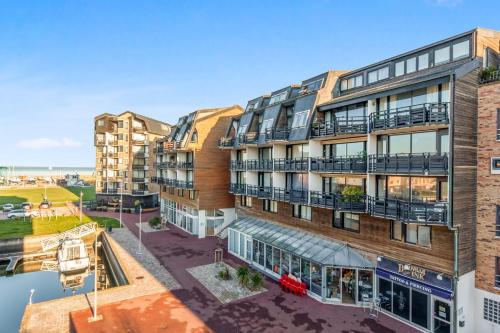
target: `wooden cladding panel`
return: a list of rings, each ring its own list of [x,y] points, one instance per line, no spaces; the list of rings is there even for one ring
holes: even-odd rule
[[[312,217],[311,221],[296,218],[292,216],[292,205],[284,202],[278,202],[278,213],[272,213],[262,210],[263,200],[252,198],[253,206],[249,208],[240,205],[240,197],[236,196],[237,216],[251,216],[288,225],[328,237],[334,240],[348,243],[351,247],[377,255],[388,257],[445,273],[452,274],[453,266],[453,233],[446,227],[432,227],[432,246],[428,248],[408,244],[390,239],[390,220],[376,218],[366,215],[361,215],[360,232],[352,232],[332,227],[333,210],[312,207]]]

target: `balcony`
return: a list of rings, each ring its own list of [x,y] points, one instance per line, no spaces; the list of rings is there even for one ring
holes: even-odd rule
[[[193,189],[193,181],[188,181],[176,180],[175,185],[175,187],[183,189]]]
[[[238,142],[241,144],[255,144],[258,142],[259,134],[260,133],[254,132],[250,132],[246,134],[242,134],[238,136]]]
[[[229,192],[235,194],[240,194],[245,195],[247,186],[246,184],[232,183],[230,185]]]
[[[145,158],[149,157],[149,154],[146,152],[137,152],[133,154],[135,158]]]
[[[132,177],[132,182],[135,183],[145,183],[147,180],[147,178],[141,177],[143,178],[139,177]]]
[[[422,154],[406,154],[384,155],[369,155],[369,173],[384,174],[422,175],[448,175],[448,154],[438,154],[424,153]]]
[[[492,71],[487,70],[483,70],[479,79],[479,83],[482,84],[494,82],[500,80],[500,70]]]
[[[343,212],[366,213],[366,195],[348,195],[328,193],[316,191],[310,191],[310,205],[312,206],[336,210]]]
[[[143,195],[148,194],[148,191],[146,190],[132,190],[132,195]]]
[[[449,103],[424,103],[416,105],[391,109],[388,110],[370,114],[369,120],[370,126],[370,132],[399,128],[436,124],[449,124],[449,115],[448,111],[449,107]]]
[[[137,170],[145,170],[147,169],[147,165],[137,164],[133,164],[132,167],[132,169]]]
[[[133,139],[132,142],[133,145],[138,145],[143,146],[148,145],[148,143],[146,139]]]
[[[189,169],[193,169],[194,167],[194,163],[192,162],[182,161],[177,163],[177,168],[180,169],[188,170]]]
[[[218,147],[221,148],[229,148],[233,147],[235,143],[235,139],[233,138],[227,138],[223,137],[218,140]]]
[[[159,167],[162,169],[175,169],[177,167],[177,163],[174,161],[170,161],[168,162],[163,162],[159,163]]]
[[[95,143],[96,146],[103,146],[105,145],[105,141],[103,140],[96,140]]]
[[[273,199],[280,201],[289,202],[293,204],[308,204],[308,190],[295,189],[277,188],[273,188]]]
[[[285,172],[307,172],[309,168],[309,163],[308,158],[296,158],[290,159],[283,158],[279,159],[274,159],[274,171]]]
[[[245,171],[246,169],[246,161],[242,160],[231,160],[230,163],[230,170],[237,171]]]
[[[311,162],[310,167],[311,172],[330,173],[366,173],[367,169],[367,161],[366,157],[362,156],[351,156],[349,157],[339,157],[317,158],[311,158]]]
[[[311,133],[311,137],[321,137],[342,135],[353,134],[366,134],[368,129],[367,117],[361,116],[363,117],[336,118],[332,121],[323,121],[317,122],[312,125]]]
[[[247,160],[246,163],[246,167],[248,171],[267,171],[272,172],[273,170],[273,160],[269,159],[265,160]]]
[[[176,179],[168,178],[162,178],[162,182],[161,182],[162,184],[167,186],[168,187],[176,187]]]
[[[118,189],[103,189],[103,193],[110,194],[116,194],[118,193]]]
[[[418,223],[427,224],[446,225],[447,221],[447,210],[448,206],[446,202],[412,202],[403,200],[368,197],[368,201],[367,210],[370,215],[383,218],[399,220],[408,223]]]
[[[267,129],[265,135],[266,142],[267,141],[286,141],[288,140],[291,129],[289,128],[273,128],[271,129]]]

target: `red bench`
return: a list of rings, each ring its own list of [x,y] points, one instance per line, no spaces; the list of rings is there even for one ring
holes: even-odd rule
[[[281,287],[283,291],[290,292],[296,295],[303,296],[307,294],[307,286],[305,283],[295,280],[291,278],[286,274],[283,274],[280,279],[279,282]]]

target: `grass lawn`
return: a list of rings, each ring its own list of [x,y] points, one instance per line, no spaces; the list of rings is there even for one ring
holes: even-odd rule
[[[50,222],[47,217],[43,219],[39,217],[33,218],[31,223],[27,218],[25,223],[24,219],[7,220],[0,220],[0,239],[18,238],[30,235],[45,235],[59,233],[80,225],[79,218],[75,216],[63,216],[65,217],[52,218]],[[95,217],[83,216],[83,223],[87,223],[91,221],[95,221],[102,227],[107,227],[111,225],[115,228],[119,227],[119,221],[115,219],[107,217]]]
[[[96,196],[95,193],[95,187],[82,188],[78,187],[61,187],[47,187],[47,196],[50,202],[79,201],[80,190],[83,192],[83,201],[95,201]],[[0,206],[7,203],[18,204],[25,202],[30,202],[36,204],[40,203],[42,200],[45,192],[44,188],[28,188],[22,189],[4,189],[0,190]]]

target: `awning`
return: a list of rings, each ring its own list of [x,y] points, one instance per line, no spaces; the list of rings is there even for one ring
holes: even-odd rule
[[[301,230],[280,225],[267,221],[251,217],[241,217],[234,221],[229,228],[248,235],[257,240],[273,246],[301,257],[323,265],[327,265],[360,268],[374,268],[375,266],[371,261],[356,250],[346,244],[338,243],[320,236]]]

